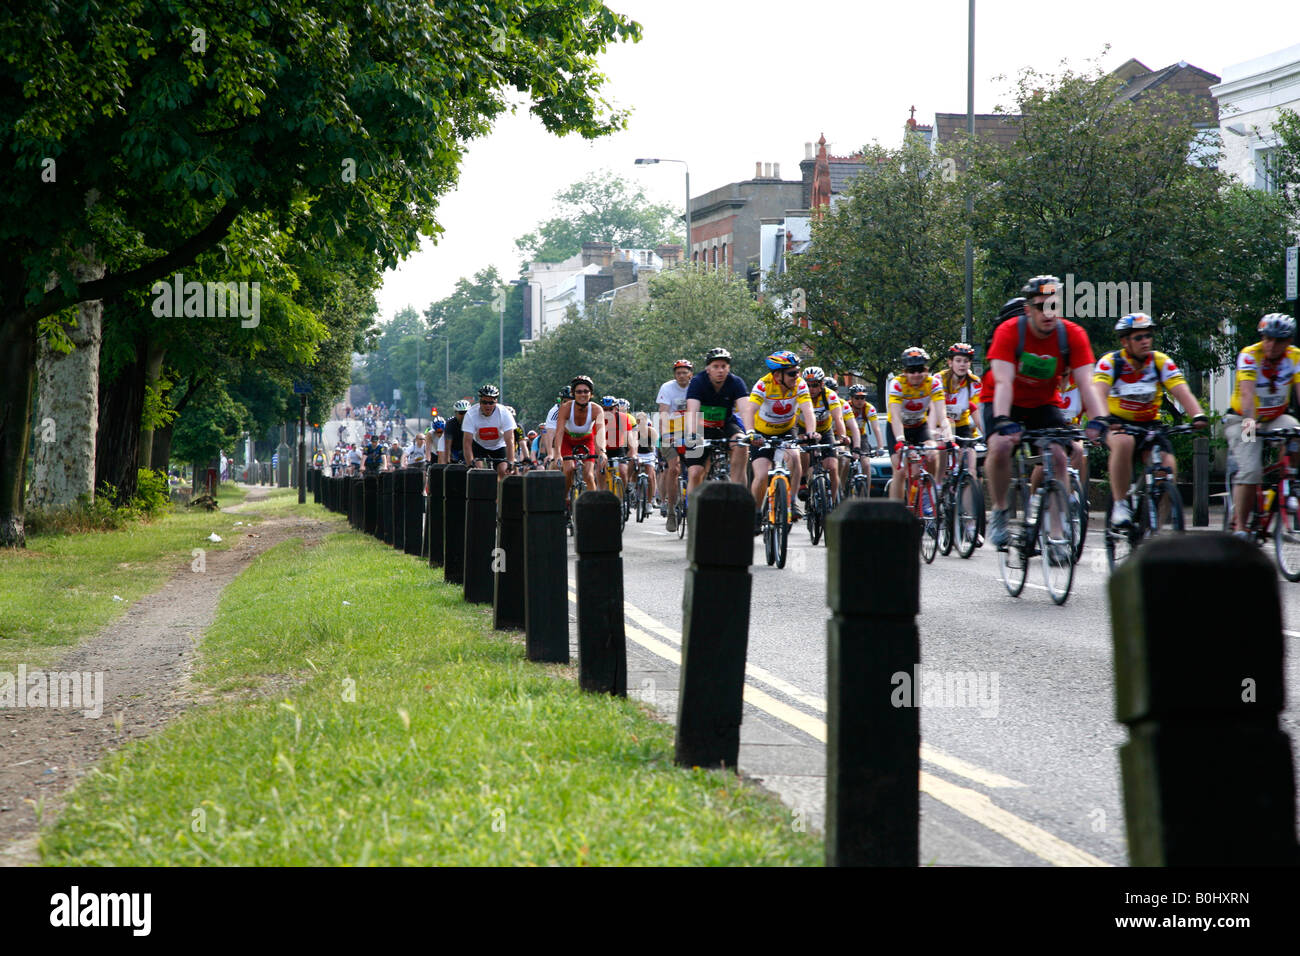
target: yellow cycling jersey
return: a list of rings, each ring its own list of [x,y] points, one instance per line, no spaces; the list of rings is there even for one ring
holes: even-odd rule
[[[940,378],[944,394],[946,415],[954,427],[962,427],[972,423],[971,407],[978,402],[981,386],[979,379],[969,372],[964,381],[958,383],[955,376],[950,370],[941,374]]]
[[[821,399],[812,401],[818,434],[828,434],[832,429],[834,420],[832,413],[835,408],[840,408],[843,414],[844,403],[835,392],[823,388]]]
[[[1186,384],[1183,374],[1170,357],[1158,351],[1151,352],[1140,367],[1122,349],[1101,356],[1095,368],[1093,382],[1107,389],[1109,415],[1131,422],[1151,422],[1158,418],[1161,395],[1179,385]]]
[[[1292,385],[1300,382],[1300,348],[1291,344],[1277,363],[1269,363],[1264,354],[1264,342],[1260,341],[1242,350],[1238,357],[1235,384],[1230,407],[1231,412],[1242,416],[1241,385],[1242,381],[1254,381],[1256,390],[1256,420],[1263,422],[1271,421],[1284,413],[1289,402]]]
[[[801,377],[794,388],[787,389],[777,383],[773,375],[769,373],[755,383],[748,400],[759,407],[755,412],[754,430],[764,435],[780,435],[792,429],[799,406],[811,403],[811,397],[806,383]]]
[[[870,424],[874,425],[879,419],[879,415],[877,409],[869,402],[864,402],[862,413],[861,415],[855,414],[853,416],[857,422],[860,429],[864,430]],[[850,404],[849,408],[851,411],[852,407]]]
[[[891,379],[887,387],[887,407],[891,411],[898,406],[903,426],[911,427],[927,422],[932,403],[936,400],[943,404],[945,398],[942,384],[937,376],[927,375],[917,387],[910,387],[905,380],[905,376],[897,376]]]

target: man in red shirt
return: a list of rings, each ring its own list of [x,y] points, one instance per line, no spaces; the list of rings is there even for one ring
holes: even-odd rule
[[[1072,370],[1090,420],[1087,428],[1090,438],[1098,438],[1105,426],[1106,407],[1092,381],[1094,357],[1086,332],[1075,323],[1060,318],[1060,280],[1053,276],[1038,276],[1029,280],[1021,291],[1025,298],[1023,317],[1002,323],[995,332],[987,355],[992,371],[991,396],[987,387],[981,396],[988,446],[985,468],[994,500],[988,535],[995,548],[1005,548],[1009,540],[1006,510],[1011,454],[1022,429],[1068,427],[1056,393],[1064,372]],[[1057,475],[1067,475],[1067,462],[1064,447],[1054,442],[1050,445]]]

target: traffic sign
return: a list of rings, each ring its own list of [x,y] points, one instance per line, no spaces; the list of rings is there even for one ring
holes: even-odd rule
[[[293,392],[296,394],[310,394],[312,391],[312,386],[310,382],[302,381],[295,381],[293,385]]]
[[[1286,249],[1286,289],[1285,300],[1290,301],[1296,301],[1298,297],[1298,279],[1300,279],[1300,246],[1293,246]]]

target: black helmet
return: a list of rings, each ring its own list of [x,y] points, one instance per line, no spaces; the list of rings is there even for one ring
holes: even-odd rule
[[[561,402],[570,399],[572,396],[572,387],[569,385],[564,385],[559,391],[557,401]]]
[[[731,365],[732,359],[731,353],[727,349],[720,347],[716,347],[709,350],[706,356],[705,365],[717,359],[722,359]]]
[[[910,347],[903,352],[901,358],[902,364],[905,369],[914,368],[927,368],[930,360],[928,353],[922,348],[918,347]]]
[[[1000,309],[998,315],[998,321],[1013,317],[1019,316],[1024,314],[1025,296],[1017,296],[1007,301]]]
[[[1061,283],[1057,276],[1047,275],[1040,275],[1031,278],[1027,281],[1020,291],[1023,296],[1027,297],[1039,295],[1050,296],[1059,294]]]

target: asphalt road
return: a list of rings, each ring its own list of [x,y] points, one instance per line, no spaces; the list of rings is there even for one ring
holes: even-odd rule
[[[1126,728],[1115,722],[1106,564],[1094,516],[1086,551],[1067,604],[1055,607],[1043,586],[1037,558],[1033,560],[1023,596],[1012,599],[1002,585],[995,553],[987,546],[965,561],[953,554],[922,568],[921,661],[923,669],[981,674],[982,707],[922,707],[923,802],[922,862],[1025,865],[1127,865],[1117,748],[1128,738]],[[812,547],[805,526],[797,524],[791,534],[792,551],[785,569],[768,568],[756,537],[748,654],[747,702],[752,689],[761,706],[747,703],[743,734],[762,744],[778,735],[816,755],[821,749],[817,727],[826,715],[825,544]],[[663,519],[654,514],[642,525],[629,523],[624,536],[625,595],[629,627],[679,649],[685,542],[665,532]],[[1281,724],[1294,741],[1300,740],[1300,667],[1293,652],[1286,661],[1288,705]],[[1300,586],[1280,580],[1286,620],[1300,625]],[[732,613],[727,595],[716,595],[718,614]],[[792,804],[812,797],[782,794]],[[1289,652],[1300,634],[1287,634]],[[633,636],[628,647],[643,653]]]

